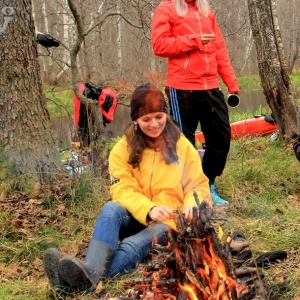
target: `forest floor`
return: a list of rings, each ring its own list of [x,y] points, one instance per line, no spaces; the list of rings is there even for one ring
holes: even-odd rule
[[[50,187],[43,187],[31,193],[16,191],[6,196],[0,196],[0,299],[20,299],[24,300],[47,299],[109,299],[125,292],[124,282],[129,278],[139,276],[138,271],[105,282],[105,288],[100,296],[93,293],[85,295],[74,294],[66,296],[57,295],[50,290],[43,268],[42,253],[49,247],[57,247],[63,255],[69,253],[83,260],[94,224],[103,204],[109,199],[109,185],[106,179],[87,175],[78,177],[68,176]],[[296,159],[291,146],[280,141],[271,143],[268,137],[255,137],[250,139],[241,139],[233,142],[224,174],[217,181],[220,194],[231,201],[229,206],[215,206],[214,214],[227,220],[220,223],[225,236],[236,230],[242,231],[250,243],[249,248],[255,257],[268,252],[283,250],[289,255],[286,260],[280,261],[269,268],[263,270],[265,288],[269,300],[300,300],[300,164]]]

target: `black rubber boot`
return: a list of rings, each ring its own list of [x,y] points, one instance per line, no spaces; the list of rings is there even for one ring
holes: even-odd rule
[[[70,255],[68,255],[62,258],[59,263],[59,273],[63,278],[70,285],[73,290],[86,291],[91,291],[95,290],[100,279],[106,277],[114,254],[113,250],[106,244],[96,239],[92,239],[89,245],[84,264],[78,259]]]
[[[60,275],[58,269],[59,262],[61,258],[61,256],[59,252],[56,248],[49,248],[44,252],[43,257],[43,261],[44,269],[49,281],[50,286],[55,290],[61,290],[62,292],[67,293],[71,292],[71,289],[69,284],[65,281],[63,279]]]

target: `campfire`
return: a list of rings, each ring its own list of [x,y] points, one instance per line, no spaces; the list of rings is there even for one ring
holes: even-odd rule
[[[222,244],[220,235],[223,233],[217,230],[212,224],[212,208],[205,200],[200,204],[196,194],[194,194],[199,208],[194,208],[192,221],[188,223],[178,208],[174,218],[178,231],[171,230],[166,233],[170,242],[166,247],[154,243],[153,250],[151,254],[152,258],[150,262],[142,266],[140,272],[143,276],[143,280],[136,280],[125,283],[128,288],[126,295],[118,299],[123,300],[127,299],[184,300],[222,300],[237,299],[241,300],[252,299],[265,299],[265,294],[257,268],[253,267],[247,267],[235,268],[239,262],[233,257],[230,245],[232,239],[229,237],[226,242]]]

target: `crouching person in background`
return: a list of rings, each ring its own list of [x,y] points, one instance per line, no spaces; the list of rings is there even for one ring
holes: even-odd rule
[[[197,151],[179,130],[167,114],[167,105],[162,92],[148,83],[135,89],[130,102],[132,123],[126,128],[124,135],[111,151],[109,159],[109,167],[111,179],[111,191],[112,200],[104,205],[96,223],[84,262],[70,255],[62,257],[57,249],[51,248],[45,251],[43,258],[45,271],[51,286],[67,291],[94,291],[100,279],[130,272],[137,267],[139,263],[149,255],[154,237],[158,244],[167,245],[166,229],[176,229],[173,214],[178,206],[188,221],[192,220],[193,207],[197,206],[193,193],[196,192],[200,200],[210,200],[210,193],[208,181],[202,170],[200,157]]]

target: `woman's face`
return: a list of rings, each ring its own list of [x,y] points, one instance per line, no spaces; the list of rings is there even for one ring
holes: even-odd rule
[[[153,112],[155,113],[150,113],[143,116],[137,119],[134,123],[134,124],[138,124],[143,133],[148,136],[152,138],[157,138],[161,134],[164,129],[166,125],[167,119],[167,114],[163,112]]]

